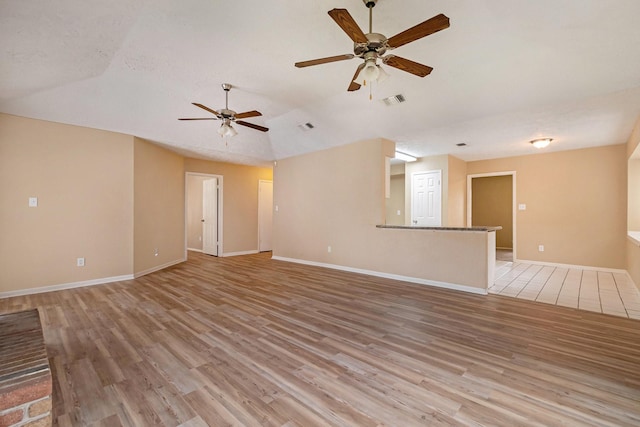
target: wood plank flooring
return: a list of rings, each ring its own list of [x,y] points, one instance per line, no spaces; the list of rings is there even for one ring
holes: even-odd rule
[[[271,260],[269,253],[220,259],[190,252],[188,262],[131,281],[0,300],[0,313],[39,308],[54,381],[54,424],[60,426],[229,426],[406,426],[423,425],[552,426],[559,425],[640,426],[640,321],[494,295],[480,296],[373,277]]]

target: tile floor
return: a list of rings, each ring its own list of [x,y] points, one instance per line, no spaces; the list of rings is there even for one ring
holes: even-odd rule
[[[592,311],[640,320],[640,292],[631,281],[625,273],[558,267],[509,261],[505,261],[504,253],[496,262],[496,279],[494,285],[488,289],[490,293]]]

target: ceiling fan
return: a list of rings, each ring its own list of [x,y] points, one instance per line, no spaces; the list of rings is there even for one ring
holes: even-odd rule
[[[242,119],[260,116],[263,114],[255,110],[239,113],[229,109],[228,106],[228,94],[233,85],[226,83],[221,85],[225,92],[225,108],[218,111],[209,108],[199,103],[192,103],[192,104],[209,112],[215,115],[215,117],[199,118],[180,118],[177,120],[221,120],[222,122],[218,132],[222,137],[227,136],[235,136],[238,132],[230,125],[234,123],[264,132],[267,132],[269,129],[265,127],[237,119]]]
[[[327,12],[331,17],[354,42],[354,53],[334,56],[295,63],[296,67],[300,68],[344,60],[359,57],[365,61],[358,66],[347,91],[355,91],[368,82],[384,80],[388,75],[378,64],[378,58],[384,64],[421,77],[430,74],[433,68],[398,56],[392,55],[382,56],[388,51],[399,47],[449,27],[449,18],[442,14],[433,17],[390,38],[372,31],[372,11],[378,0],[362,0],[369,10],[369,31],[366,35],[360,28],[346,9],[334,9]]]

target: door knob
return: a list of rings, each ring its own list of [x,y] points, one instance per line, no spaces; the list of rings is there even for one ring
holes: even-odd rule
[[[204,223],[205,221],[205,219],[203,219],[200,221]]]

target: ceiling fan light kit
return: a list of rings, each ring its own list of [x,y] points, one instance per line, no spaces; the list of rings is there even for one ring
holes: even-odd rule
[[[243,121],[239,119],[261,116],[263,115],[255,110],[238,113],[228,108],[228,96],[232,86],[231,84],[225,83],[221,85],[223,90],[225,91],[225,108],[218,111],[212,109],[200,103],[192,103],[192,104],[213,114],[216,117],[196,118],[180,118],[177,120],[184,120],[188,121],[193,120],[220,120],[223,122],[217,132],[222,137],[233,137],[238,133],[232,125],[234,123],[260,131],[267,132],[269,129],[265,127],[248,122]]]
[[[390,77],[378,62],[421,77],[426,77],[434,68],[394,55],[384,56],[388,51],[409,43],[449,27],[449,18],[442,14],[437,15],[390,38],[378,33],[374,33],[372,29],[372,11],[378,0],[363,0],[364,5],[369,9],[369,32],[365,34],[346,9],[332,9],[328,13],[331,17],[351,39],[354,43],[353,54],[346,54],[294,63],[296,67],[300,68],[351,59],[355,57],[360,57],[364,61],[359,65],[348,87],[347,91],[355,91],[373,81],[380,82]]]

